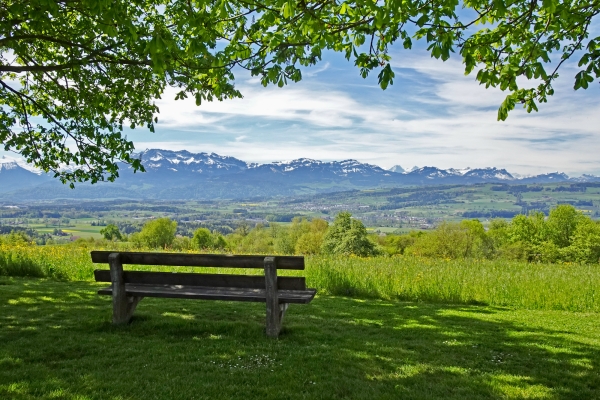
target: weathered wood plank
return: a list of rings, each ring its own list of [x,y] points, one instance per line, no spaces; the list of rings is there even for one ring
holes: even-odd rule
[[[123,279],[123,269],[119,253],[113,253],[109,255],[108,260],[110,267],[110,274],[112,285],[113,323],[116,324],[123,324],[128,322],[131,316],[129,312],[131,307],[126,294],[125,283]]]
[[[266,336],[273,338],[277,338],[280,330],[280,314],[278,294],[277,271],[276,261],[274,257],[265,257],[264,260],[265,287],[266,299]]]
[[[147,297],[170,298],[178,298],[204,300],[249,301],[247,302],[266,302],[266,289],[247,289],[200,287],[194,286],[168,285],[142,284],[125,284],[126,292],[129,297]],[[278,298],[281,304],[277,307],[278,314],[282,310],[279,306],[285,303],[307,304],[315,297],[316,289],[308,289],[303,291],[293,290],[277,290]],[[107,287],[99,290],[97,294],[104,295],[112,295],[112,287]]]
[[[264,260],[265,256],[239,255],[188,254],[173,253],[131,252],[121,252],[121,264],[128,264],[151,265],[177,266],[184,266],[195,267],[199,266],[210,267],[253,268],[264,268]],[[305,270],[304,256],[277,256],[277,269]],[[108,255],[114,252],[108,251],[92,251],[91,255],[93,263],[108,263]]]
[[[216,287],[252,288],[261,289],[265,287],[265,276],[214,274],[182,273],[160,272],[136,271],[123,271],[123,279],[125,283],[146,284],[161,284],[191,286]],[[277,284],[279,290],[306,290],[305,277],[278,277]],[[95,281],[102,282],[111,282],[110,270],[94,270]]]

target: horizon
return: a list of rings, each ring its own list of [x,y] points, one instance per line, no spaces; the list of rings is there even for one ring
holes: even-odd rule
[[[443,171],[458,172],[461,176],[470,171],[491,169],[499,171],[505,171],[517,180],[531,177],[555,174],[565,174],[571,179],[586,176],[600,177],[599,175],[583,173],[579,175],[568,174],[563,171],[557,170],[549,171],[536,174],[522,174],[503,167],[493,166],[482,167],[444,168],[433,165],[423,165],[421,166],[415,165],[411,167],[396,165],[386,168],[376,164],[366,163],[359,160],[350,158],[342,160],[320,160],[303,157],[295,159],[285,160],[277,160],[261,163],[251,162],[224,154],[220,154],[213,152],[192,152],[185,150],[174,150],[153,148],[136,151],[134,154],[140,154],[144,152],[151,151],[187,152],[192,155],[205,154],[209,156],[228,157],[234,158],[247,164],[249,168],[253,168],[265,165],[274,164],[289,164],[304,160],[321,163],[340,163],[348,161],[356,162],[363,165],[367,165],[380,168],[393,173],[406,174],[427,168],[436,168]],[[29,171],[40,175],[42,171],[27,163],[21,158],[4,154],[0,156],[0,165],[7,163],[15,163],[21,167]],[[398,167],[404,170],[401,172],[393,171]]]

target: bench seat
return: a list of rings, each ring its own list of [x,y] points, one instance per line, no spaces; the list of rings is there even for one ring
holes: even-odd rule
[[[196,286],[174,285],[164,284],[160,285],[154,284],[133,284],[125,283],[125,291],[127,296],[142,297],[177,298],[193,299],[260,302],[267,302],[266,289],[239,288],[223,287],[208,287]],[[308,289],[304,290],[277,290],[279,303],[288,303],[307,304],[313,299],[316,293],[316,289]],[[98,294],[103,295],[113,295],[112,286],[98,290]]]

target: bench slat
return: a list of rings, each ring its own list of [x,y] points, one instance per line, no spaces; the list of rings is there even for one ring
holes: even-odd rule
[[[138,284],[153,284],[158,285],[162,284],[171,285],[197,286],[210,287],[229,287],[238,288],[261,289],[265,288],[265,276],[215,274],[181,273],[137,271],[123,271],[123,278],[125,283]],[[305,277],[278,277],[277,281],[279,290],[306,290]],[[95,270],[94,274],[96,282],[111,282],[110,270]]]
[[[264,268],[264,259],[266,256],[239,255],[188,254],[176,253],[131,252],[105,251],[91,251],[92,263],[108,263],[108,255],[112,253],[120,253],[122,264],[156,265],[197,267],[195,266],[216,267],[243,268]],[[304,257],[300,256],[276,256],[277,269],[304,270]]]
[[[165,285],[125,284],[127,296],[170,298],[203,299],[208,300],[243,301],[254,302],[266,302],[266,296],[265,289],[250,289],[202,287],[195,286]],[[316,289],[309,289],[301,291],[278,290],[279,303],[299,303],[303,304],[308,303],[313,299],[316,293]],[[112,295],[112,287],[99,289],[98,294],[105,295]]]

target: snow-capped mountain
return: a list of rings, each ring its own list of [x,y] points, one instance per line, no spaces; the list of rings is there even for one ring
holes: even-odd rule
[[[290,161],[283,161],[265,164],[259,164],[249,167],[247,173],[251,175],[257,175],[265,173],[271,173],[280,174],[291,177],[303,178],[318,177],[322,178],[327,177],[331,178],[340,177],[355,177],[359,176],[364,177],[381,175],[382,176],[389,176],[389,172],[377,166],[359,162],[355,160],[350,160],[327,162],[303,158]]]
[[[11,159],[2,158],[0,161],[0,193],[7,192],[24,188],[31,187],[41,184],[50,180],[48,176],[42,174],[34,168],[24,168],[21,163]]]
[[[569,179],[578,182],[600,182],[600,176],[597,176],[588,174],[584,174],[579,177],[571,178]]]
[[[213,153],[191,153],[187,151],[177,151],[150,149],[134,155],[141,159],[144,166],[147,170],[155,171],[168,170],[175,172],[182,171],[193,173],[223,173],[240,172],[249,168],[249,164],[233,157],[223,156]]]
[[[558,172],[522,178],[503,169],[495,168],[485,168],[441,169],[433,166],[417,167],[407,170],[397,165],[388,170],[352,159],[340,161],[322,161],[305,158],[261,164],[245,162],[236,158],[212,153],[196,153],[155,149],[149,149],[136,154],[141,160],[147,172],[133,174],[129,165],[121,164],[120,178],[114,183],[103,183],[96,185],[78,184],[74,192],[48,175],[26,169],[13,160],[0,160],[0,193],[5,193],[2,198],[71,198],[75,197],[98,198],[119,197],[173,199],[195,199],[244,198],[256,196],[290,196],[302,193],[332,192],[341,190],[416,185],[496,183],[521,184],[573,181],[580,182],[600,182],[600,177],[585,175],[578,178],[570,178],[565,174]]]
[[[479,169],[470,169],[462,174],[463,177],[472,178],[477,178],[485,180],[493,180],[508,181],[515,180],[514,176],[504,169],[492,168],[481,168]]]
[[[399,165],[395,165],[387,170],[397,173],[404,173],[407,171]]]
[[[561,182],[568,181],[570,178],[565,173],[553,172],[554,173],[543,174],[531,177],[523,178],[518,181],[524,183],[544,183]]]

